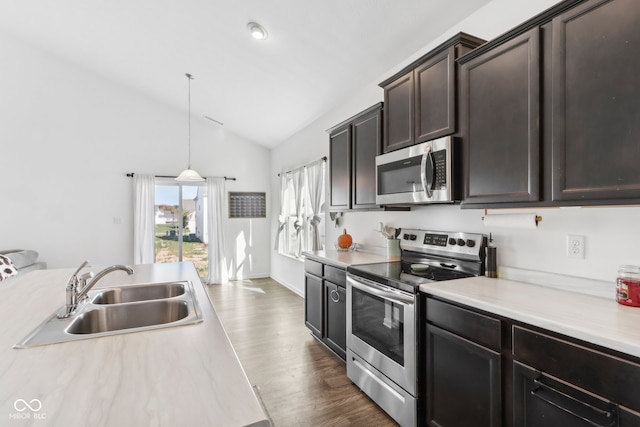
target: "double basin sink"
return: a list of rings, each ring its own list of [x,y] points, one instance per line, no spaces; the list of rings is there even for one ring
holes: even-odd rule
[[[53,314],[22,340],[13,348],[26,348],[35,346],[133,332],[191,324],[202,322],[202,316],[192,283],[188,281],[175,282],[144,284],[107,288],[90,291],[88,300],[79,307],[76,314],[70,317],[61,319],[57,317],[58,312]]]

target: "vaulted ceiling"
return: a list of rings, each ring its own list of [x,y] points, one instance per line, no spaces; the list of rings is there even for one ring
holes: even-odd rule
[[[195,76],[192,85],[192,115],[202,117],[207,116],[224,123],[225,129],[265,146],[272,147],[289,137],[413,54],[491,0],[139,0],[23,0],[4,2],[0,12],[0,30],[24,40],[91,71],[121,83],[161,102],[187,110],[187,71]],[[250,36],[247,25],[252,20],[267,28],[269,38],[260,42]]]

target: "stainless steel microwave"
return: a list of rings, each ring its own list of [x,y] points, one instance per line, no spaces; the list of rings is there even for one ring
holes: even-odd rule
[[[380,155],[376,157],[376,205],[398,205],[440,203],[449,203],[454,202],[453,186],[453,154],[454,148],[453,137],[447,136]]]

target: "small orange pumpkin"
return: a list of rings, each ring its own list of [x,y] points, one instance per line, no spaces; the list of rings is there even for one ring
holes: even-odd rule
[[[338,240],[337,241],[338,247],[342,249],[346,249],[350,247],[353,243],[352,236],[347,233],[346,229],[344,229],[343,234],[338,236]]]

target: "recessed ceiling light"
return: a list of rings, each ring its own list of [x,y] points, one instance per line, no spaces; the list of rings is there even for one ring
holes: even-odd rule
[[[268,38],[268,34],[265,28],[263,27],[259,24],[254,22],[250,22],[247,26],[252,36],[256,39],[260,40],[264,40]]]

